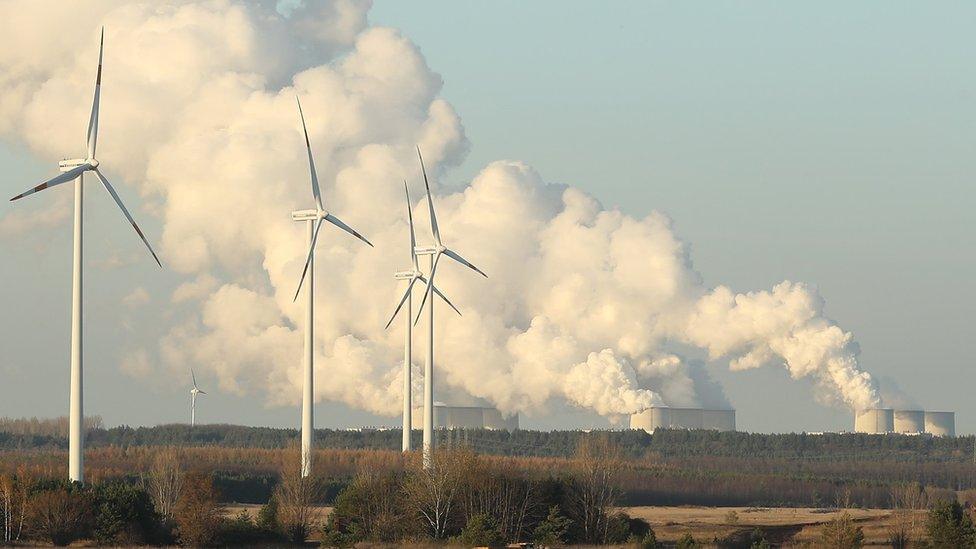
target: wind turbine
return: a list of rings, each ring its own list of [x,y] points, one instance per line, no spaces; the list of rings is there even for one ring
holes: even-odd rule
[[[195,380],[195,376],[191,367],[191,376],[193,387],[190,391],[191,399],[191,420],[190,424],[192,428],[195,424],[195,402],[198,394],[208,394],[204,391],[199,389]]]
[[[403,306],[407,305],[406,311],[404,315],[405,323],[403,380],[403,403],[402,452],[411,451],[412,407],[412,324],[411,314],[412,302],[412,289],[417,279],[426,284],[428,283],[419,269],[414,228],[412,216],[412,207],[406,182],[404,182],[406,198],[410,238],[410,251],[412,270],[395,272],[394,278],[398,280],[409,280],[407,288],[397,307],[384,328],[388,329]],[[432,290],[460,315],[460,311],[435,286]]]
[[[440,235],[430,191],[428,179],[419,146],[417,150],[423,174],[426,191],[431,231],[434,242],[433,246],[419,246],[414,248],[417,255],[429,255],[430,273],[426,291],[420,305],[416,319],[413,323],[419,322],[424,306],[434,287],[436,271],[441,256],[445,255],[487,278],[486,274],[456,252],[444,245]],[[425,468],[430,466],[433,447],[433,378],[434,356],[434,309],[433,302],[428,308],[427,336],[428,344],[425,364],[424,395],[424,413],[423,458]]]
[[[126,208],[116,191],[99,169],[100,163],[95,157],[97,138],[104,31],[102,27],[93,101],[87,133],[87,157],[82,159],[68,159],[58,162],[61,174],[11,199],[13,201],[46,189],[71,181],[75,181],[74,198],[72,296],[72,313],[69,410],[69,480],[84,482],[83,451],[84,441],[83,422],[82,303],[83,205],[83,177],[86,172],[93,172],[113,199],[161,268],[161,263],[143,233]]]
[[[314,251],[318,233],[324,221],[327,221],[352,235],[372,247],[373,245],[364,237],[325,209],[322,200],[305,122],[299,99],[296,96],[306,144],[310,173],[312,192],[315,202],[315,209],[297,210],[292,212],[293,221],[306,221],[309,247],[305,264],[293,301],[297,298],[307,274],[310,282],[307,287],[306,324],[304,347],[304,357],[301,444],[301,477],[308,477],[311,473],[311,466],[313,438],[313,317],[314,300],[313,265]]]

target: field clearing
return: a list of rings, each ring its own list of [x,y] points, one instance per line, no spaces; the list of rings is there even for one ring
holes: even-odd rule
[[[846,512],[863,528],[866,545],[887,547],[889,536],[896,525],[910,521],[910,515],[902,513],[896,516],[891,509],[854,509],[844,510],[813,508],[702,507],[692,506],[670,507],[641,506],[621,508],[631,516],[644,519],[650,523],[660,541],[674,542],[687,533],[691,533],[698,541],[708,542],[716,538],[720,539],[738,532],[750,532],[757,527],[763,529],[770,542],[801,546],[819,541],[823,525]],[[915,521],[920,532],[925,519],[925,512],[918,512]],[[731,512],[735,512],[735,520],[730,522]]]
[[[633,517],[646,520],[654,530],[659,541],[673,543],[687,533],[691,533],[700,542],[710,542],[716,538],[721,539],[739,532],[749,533],[756,528],[761,528],[771,542],[789,547],[813,545],[819,540],[823,525],[846,512],[862,527],[865,537],[865,546],[886,547],[891,533],[897,524],[909,521],[911,517],[904,513],[897,515],[891,509],[855,509],[843,510],[816,508],[701,507],[695,506],[636,506],[619,508]],[[225,516],[232,517],[244,511],[254,519],[262,506],[250,504],[230,504],[225,507]],[[922,532],[925,519],[925,512],[919,512],[916,516],[917,531]],[[328,506],[318,507],[321,521],[325,521],[333,508]],[[730,512],[734,512],[736,517],[735,523],[730,523]]]

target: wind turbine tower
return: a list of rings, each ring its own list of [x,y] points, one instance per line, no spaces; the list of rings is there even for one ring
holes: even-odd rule
[[[437,267],[442,254],[488,278],[486,274],[453,250],[444,245],[440,235],[430,191],[428,179],[419,146],[417,150],[421,166],[425,185],[431,231],[434,242],[433,246],[421,246],[415,247],[415,254],[429,256],[430,271],[429,276],[429,284],[420,305],[416,319],[414,323],[418,322],[422,314],[424,306],[435,285],[435,277]],[[431,304],[428,308],[427,329],[427,351],[425,365],[424,392],[424,411],[423,458],[425,468],[430,466],[434,443],[433,436],[433,412],[434,330],[434,307],[431,299]]]
[[[398,280],[409,280],[407,288],[397,307],[384,328],[388,329],[403,306],[406,305],[404,329],[403,400],[402,452],[411,451],[412,407],[412,305],[412,289],[417,279],[426,284],[427,282],[419,268],[416,247],[415,233],[412,216],[412,207],[406,182],[404,182],[406,198],[410,239],[410,253],[412,270],[395,272],[394,278]],[[460,311],[434,286],[433,291],[440,297],[460,315]]]
[[[191,371],[192,389],[190,390],[191,400],[191,405],[190,424],[192,428],[195,424],[195,405],[196,399],[199,394],[208,394],[204,391],[199,389],[195,380],[195,376],[193,371],[191,367]]]
[[[69,159],[58,162],[61,174],[11,199],[13,201],[46,189],[74,180],[73,260],[72,279],[72,312],[69,409],[69,469],[68,476],[71,481],[84,482],[83,454],[84,441],[83,420],[83,329],[82,325],[83,289],[83,222],[84,174],[92,171],[110,195],[160,267],[161,263],[143,233],[126,208],[116,191],[99,169],[100,163],[95,157],[97,140],[104,31],[103,27],[101,35],[93,101],[87,133],[87,157],[80,159]]]
[[[373,246],[367,239],[347,225],[324,208],[315,168],[306,126],[300,102],[296,96],[304,134],[309,164],[312,192],[315,202],[315,209],[297,210],[292,212],[292,220],[306,223],[309,247],[303,271],[293,301],[297,299],[307,274],[309,282],[306,286],[306,325],[304,345],[302,417],[301,434],[301,470],[303,478],[311,475],[311,466],[314,431],[313,418],[313,374],[314,346],[313,331],[314,287],[313,283],[314,259],[314,251],[318,233],[324,221],[328,222],[347,232],[372,247]]]

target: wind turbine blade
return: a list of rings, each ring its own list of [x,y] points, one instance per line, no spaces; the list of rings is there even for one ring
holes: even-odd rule
[[[35,193],[64,183],[75,179],[84,172],[92,168],[92,165],[86,163],[73,169],[58,175],[10,199],[11,202]]]
[[[96,149],[99,109],[100,87],[102,68],[103,49],[104,39],[104,28],[102,26],[99,50],[99,56],[93,100],[87,134],[87,140],[88,158],[94,158]]]
[[[196,382],[194,373],[192,367],[191,369],[191,377],[194,389],[197,389],[197,384]]]
[[[311,179],[312,191],[319,211],[324,210],[322,200],[313,158],[310,146],[310,143],[300,101],[297,96],[296,96],[304,133],[308,157]]]
[[[199,390],[198,388],[198,394],[207,394],[207,392],[202,390]]]
[[[412,278],[405,292],[398,305],[385,326],[384,330],[388,329],[405,303],[409,298],[411,294],[412,288],[418,278]]]
[[[404,185],[406,197],[410,238],[410,247],[411,259],[414,271],[419,271],[418,259],[416,253],[416,244],[415,233],[412,215],[412,206],[409,195],[408,187],[406,181],[404,181]]]
[[[462,264],[477,272],[483,276],[487,278],[487,275],[482,271],[455,252],[449,249],[445,249],[443,253],[449,257]]]
[[[318,234],[323,222],[323,219],[319,219],[316,223],[312,238],[307,255],[306,261],[303,270],[298,287],[297,288],[292,302],[296,301],[299,294],[313,256]]]
[[[158,257],[141,230],[128,211],[117,193],[109,182],[99,170],[95,167],[94,171],[106,189],[118,205],[122,212],[147,248],[160,268],[162,267]]]
[[[431,229],[435,241],[439,246],[441,243],[440,235],[432,200],[428,179],[424,165],[423,159],[418,145],[417,149],[418,155],[422,169],[425,184],[427,201],[429,209],[429,213]]]
[[[425,292],[419,307],[417,315],[414,322],[414,326],[419,322],[424,306],[431,292],[434,278],[441,254],[437,253],[434,260],[429,279],[429,283],[425,280],[427,284],[427,289]]]
[[[371,247],[373,247],[373,244],[363,236],[350,227],[332,214],[328,214],[323,218],[326,220],[364,242]]]
[[[458,308],[435,286],[433,286],[433,291],[451,307],[459,316],[463,316]],[[428,282],[422,277],[419,278],[426,284]]]

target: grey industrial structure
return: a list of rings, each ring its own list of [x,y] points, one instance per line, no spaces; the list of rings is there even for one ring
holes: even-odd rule
[[[650,433],[659,428],[668,429],[702,429],[722,431],[735,431],[735,410],[727,409],[682,408],[672,407],[651,407],[639,413],[632,415],[630,419],[630,429],[642,429]]]
[[[492,407],[472,406],[451,406],[441,403],[434,403],[433,412],[434,429],[468,429],[515,430],[519,429],[519,421],[518,414],[507,416],[503,415],[498,409]],[[423,429],[423,408],[417,407],[413,409],[412,420],[412,429]]]
[[[934,436],[955,436],[955,429],[954,412],[911,410],[896,410],[889,408],[877,408],[858,411],[855,416],[854,432],[874,434],[892,433],[913,434],[930,434]]]

